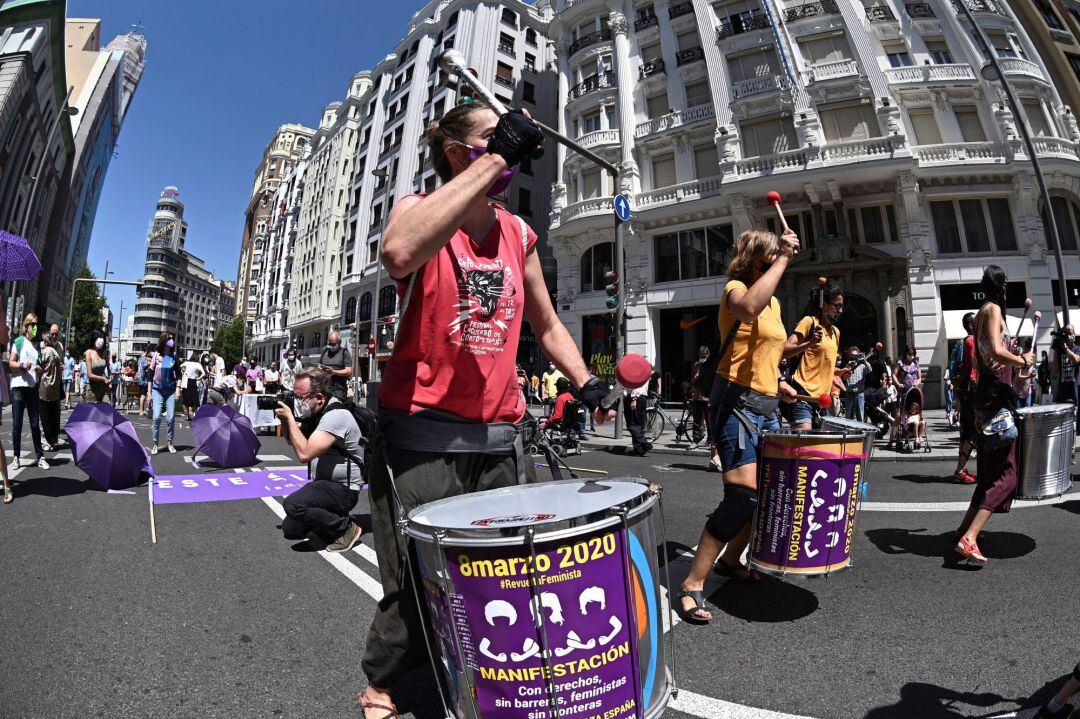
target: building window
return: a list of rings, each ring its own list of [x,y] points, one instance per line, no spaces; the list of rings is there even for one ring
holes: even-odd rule
[[[613,269],[614,243],[609,242],[596,245],[585,250],[582,256],[580,264],[580,292],[600,291],[605,287],[604,275]]]
[[[933,145],[942,143],[941,133],[931,108],[909,109],[909,116],[915,136],[916,144],[923,145]]]
[[[524,60],[524,69],[530,72],[536,72],[536,59],[535,55],[529,53],[525,53]]]
[[[522,86],[522,101],[532,104],[535,104],[535,85],[528,81],[523,81]]]
[[[1080,78],[1080,56],[1069,53],[1065,53],[1065,56],[1072,70],[1079,80]],[[1076,20],[1080,21],[1080,15],[1078,15]]]
[[[1042,16],[1047,26],[1055,30],[1064,31],[1065,27],[1047,0],[1031,0]]]
[[[531,200],[531,190],[524,188],[519,188],[518,195],[518,214],[527,217],[532,217]]]
[[[356,322],[357,302],[356,296],[349,298],[346,303],[346,307],[344,320],[346,324],[352,324]]]
[[[582,200],[592,199],[600,196],[601,192],[601,170],[598,168],[582,171]]]
[[[652,157],[652,188],[654,189],[672,186],[676,184],[676,172],[675,157],[673,153],[668,153]]]
[[[527,28],[525,32],[525,42],[533,47],[537,46],[537,35],[536,31],[532,28]]]
[[[851,59],[851,53],[849,45],[844,34],[840,32],[826,35],[813,36],[799,41],[800,50],[805,60],[808,65],[818,65]]]
[[[513,73],[512,68],[504,63],[498,62],[496,71],[495,82],[511,88],[514,86]]]
[[[523,175],[532,176],[534,173],[532,165],[532,157],[527,155],[526,155],[519,164],[520,171]]]
[[[1054,219],[1061,245],[1062,251],[1076,251],[1078,247],[1078,237],[1080,237],[1080,210],[1074,202],[1061,197],[1051,197],[1051,204],[1054,210]],[[1047,244],[1050,249],[1054,249],[1052,240],[1047,232]]]
[[[973,105],[960,105],[952,107],[961,131],[961,135],[964,142],[982,142],[986,141],[987,137],[979,115],[978,108]]]
[[[986,32],[987,36],[996,54],[1000,58],[1010,58],[1025,57],[1025,53],[1012,41],[1011,37],[999,32]]]
[[[516,13],[512,10],[508,8],[503,8],[501,15],[501,20],[503,23],[515,28],[518,28],[518,18]]]
[[[733,83],[743,82],[759,78],[772,76],[776,74],[774,68],[779,66],[775,50],[767,49],[733,57],[729,56],[727,61]]]
[[[686,102],[687,107],[695,107],[701,105],[707,105],[712,103],[711,94],[708,81],[704,80],[698,82],[690,83],[685,86]]]
[[[820,109],[819,114],[827,142],[831,143],[867,139],[880,136],[880,127],[875,113],[869,104],[862,104],[836,108]]]
[[[371,292],[365,292],[361,297],[359,303],[358,320],[362,322],[370,321],[371,315],[372,296]]]
[[[954,62],[947,44],[943,39],[927,39],[926,43],[929,54],[934,64],[951,64]]]
[[[931,202],[931,213],[939,255],[1002,252],[1015,252],[1017,248],[1015,231],[1007,199],[963,199]]]
[[[706,144],[698,146],[694,148],[694,158],[696,177],[701,179],[720,175],[717,149],[715,143],[710,142]]]
[[[396,308],[397,292],[397,288],[393,286],[385,286],[380,289],[378,307],[379,317],[386,317],[394,314]]]
[[[601,129],[601,113],[597,111],[584,116],[584,133],[589,133],[597,131]]]
[[[715,225],[662,234],[654,237],[655,282],[685,281],[703,278],[724,276],[731,258],[732,248],[732,225]]]
[[[883,46],[890,66],[894,68],[909,66],[914,64],[911,58],[907,47],[901,43],[891,43]]]
[[[511,56],[515,56],[515,38],[511,35],[502,31],[499,38],[498,50],[503,53]]]
[[[849,231],[852,238],[857,240],[862,244],[883,244],[887,242],[898,242],[898,235],[894,210],[891,205],[877,205],[858,208],[848,208]]]
[[[1030,99],[1023,99],[1021,103],[1028,122],[1029,129],[1033,135],[1038,137],[1053,136],[1055,135],[1051,128],[1044,112],[1042,103],[1038,100]]]
[[[456,27],[458,19],[458,11],[454,11],[447,19],[446,28],[448,29]]]
[[[742,144],[744,157],[750,157],[775,154],[795,149],[799,146],[795,134],[793,122],[790,116],[751,123],[745,123],[740,126],[740,136]]]
[[[671,111],[666,91],[650,96],[646,99],[647,113],[650,118],[657,118],[667,114]]]

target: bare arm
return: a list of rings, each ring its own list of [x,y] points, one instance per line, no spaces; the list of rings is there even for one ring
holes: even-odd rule
[[[391,211],[382,244],[381,259],[391,276],[400,279],[421,267],[439,251],[462,225],[471,209],[487,192],[507,164],[501,156],[490,153],[483,155],[457,176],[424,198],[410,197],[401,199]]]
[[[283,404],[279,403],[279,409],[275,410],[275,414],[281,419],[286,439],[295,450],[299,460],[305,464],[322,455],[333,445],[337,438],[328,432],[321,430],[315,430],[310,437],[305,437],[301,431],[291,410]]]
[[[732,313],[737,320],[748,323],[754,322],[771,300],[774,295],[780,279],[799,245],[798,237],[790,230],[785,232],[780,241],[780,252],[770,268],[748,289],[735,288],[729,292],[726,300]]]

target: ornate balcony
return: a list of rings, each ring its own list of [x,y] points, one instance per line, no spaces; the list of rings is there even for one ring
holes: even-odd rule
[[[611,29],[607,28],[602,30],[582,36],[569,45],[568,52],[570,56],[585,48],[605,41],[610,41],[612,37]]]
[[[676,55],[677,66],[681,66],[695,62],[704,60],[704,52],[702,47],[697,46],[678,51]]]
[[[1041,157],[1047,156],[1052,157],[1059,157],[1074,160],[1079,160],[1077,144],[1068,140],[1050,137],[1037,137],[1032,139],[1036,149],[1036,153]]]
[[[643,80],[647,78],[665,72],[665,64],[663,59],[657,59],[643,64],[640,69],[639,78]]]
[[[591,77],[571,88],[568,94],[568,101],[572,101],[592,92],[602,89],[616,87],[617,82],[615,74],[611,72]]]
[[[953,0],[953,5],[957,13],[963,14],[962,3],[973,13],[993,14],[1000,15],[1002,14],[996,3],[991,0]]]
[[[513,78],[504,77],[497,74],[494,79],[495,83],[513,89],[515,85]]]
[[[639,123],[635,129],[635,138],[640,138],[679,127],[713,120],[715,113],[715,106],[711,103],[698,105],[682,110],[677,110],[662,116]]]
[[[674,19],[689,14],[693,14],[694,12],[693,4],[691,0],[686,0],[669,7],[669,19]]]
[[[561,211],[561,222],[565,223],[572,220],[588,216],[610,214],[613,212],[613,206],[611,198],[607,197],[594,198],[574,203],[569,205]]]
[[[654,14],[649,16],[637,18],[634,23],[634,28],[635,32],[641,32],[651,27],[658,27],[658,19]]]
[[[740,99],[751,96],[772,92],[783,91],[786,87],[786,83],[783,77],[779,75],[767,75],[734,82],[732,85],[732,96],[736,99]]]
[[[908,16],[914,19],[918,19],[935,18],[936,16],[931,6],[923,1],[918,3],[906,3],[905,7]]]
[[[866,12],[867,20],[872,23],[879,22],[894,22],[896,18],[891,9],[887,6],[881,5],[866,7]]]
[[[605,146],[619,145],[620,139],[620,132],[617,128],[590,132],[579,137],[577,141],[583,148],[590,149]]]
[[[800,5],[785,9],[785,21],[792,22],[821,15],[832,14],[839,14],[839,9],[835,0],[820,0],[822,1],[804,3]]]
[[[952,143],[912,146],[912,154],[920,167],[940,165],[950,165],[958,163],[1004,164],[1009,160],[1005,146],[992,142],[972,142],[970,143]]]
[[[719,194],[723,184],[723,175],[718,175],[658,189],[640,194],[636,197],[636,206],[641,209],[692,200]]]
[[[885,159],[894,155],[894,148],[892,139],[887,137],[865,139],[824,144],[821,149],[821,160],[834,164],[879,159]]]
[[[966,84],[975,82],[976,78],[973,68],[967,64],[939,64],[935,65],[910,66],[886,69],[884,73],[888,82],[894,85],[911,85],[929,83],[957,83]]]
[[[855,60],[847,59],[842,60],[812,65],[809,70],[810,79],[815,82],[821,82],[860,75],[860,70],[859,65]]]
[[[747,158],[734,162],[731,171],[736,177],[741,178],[759,175],[765,175],[780,171],[805,169],[808,159],[805,150],[799,149],[781,153]]]
[[[1006,75],[1023,77],[1024,78],[1031,78],[1046,81],[1040,67],[1036,63],[1020,58],[999,58],[998,62],[1002,70]]]
[[[718,41],[736,35],[756,30],[766,29],[770,27],[770,22],[766,15],[762,14],[752,16],[746,19],[734,16],[721,22],[717,30],[717,37]]]

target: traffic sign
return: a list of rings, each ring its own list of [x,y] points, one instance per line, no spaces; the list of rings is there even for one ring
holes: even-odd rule
[[[619,221],[624,222],[628,222],[631,216],[631,211],[629,199],[626,194],[619,194],[613,197],[613,202],[615,214]]]

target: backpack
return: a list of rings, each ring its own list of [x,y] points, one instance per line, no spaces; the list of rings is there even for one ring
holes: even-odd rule
[[[359,405],[350,400],[339,400],[328,407],[324,411],[346,411],[350,412],[360,431],[359,445],[365,450],[365,457],[379,436],[378,414],[365,406]],[[363,482],[367,483],[367,466],[365,460],[357,456],[347,455],[350,460],[358,465]]]

